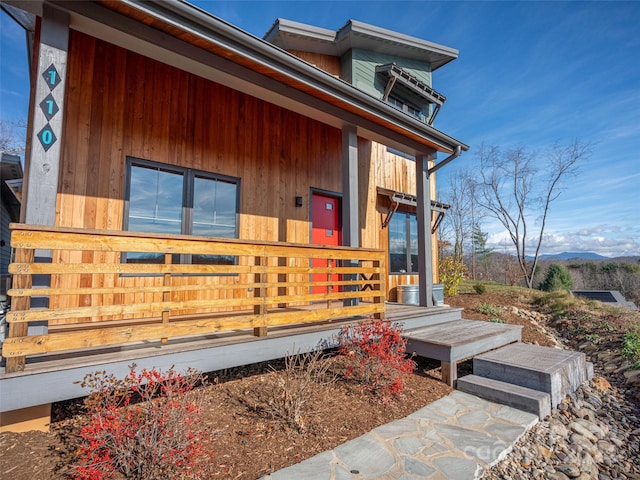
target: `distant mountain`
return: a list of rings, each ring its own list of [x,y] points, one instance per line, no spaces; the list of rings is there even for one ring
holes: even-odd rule
[[[593,252],[563,252],[563,253],[551,255],[540,255],[538,260],[547,261],[572,260],[576,259],[591,260],[609,260],[609,257],[603,256]]]

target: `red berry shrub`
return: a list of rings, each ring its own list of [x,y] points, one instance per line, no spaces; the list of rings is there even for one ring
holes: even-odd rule
[[[76,478],[90,480],[113,478],[118,473],[129,479],[141,479],[204,478],[199,470],[195,469],[195,460],[208,455],[203,443],[203,432],[201,419],[202,389],[192,391],[195,386],[204,382],[203,376],[190,369],[182,374],[171,369],[166,372],[142,369],[138,374],[133,365],[124,381],[101,371],[86,375],[81,384],[92,392],[85,400],[88,422],[80,431],[79,461],[75,466]]]
[[[370,318],[360,323],[342,328],[338,336],[339,352],[352,360],[349,364],[345,373],[346,378],[350,377],[359,381],[363,389],[371,390],[380,394],[384,402],[389,402],[393,397],[402,393],[405,387],[407,376],[415,369],[415,362],[406,356],[406,341],[401,337],[402,329],[399,324],[393,324],[390,320]]]

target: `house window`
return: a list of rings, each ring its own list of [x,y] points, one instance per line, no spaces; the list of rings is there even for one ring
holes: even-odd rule
[[[124,230],[149,233],[178,234],[230,238],[237,238],[237,223],[239,188],[238,179],[195,170],[166,165],[137,159],[128,159],[127,165],[128,169],[124,222]],[[237,258],[215,255],[183,255],[173,260],[183,263],[214,264],[234,264]],[[136,253],[127,253],[126,259],[127,263],[164,263],[163,254]]]
[[[387,102],[391,105],[400,110],[414,117],[424,121],[424,116],[420,108],[412,104],[405,100],[400,98],[393,95],[389,95]]]
[[[418,228],[416,215],[408,212],[397,211],[391,219],[388,226],[389,232],[389,240],[390,274],[418,274]]]

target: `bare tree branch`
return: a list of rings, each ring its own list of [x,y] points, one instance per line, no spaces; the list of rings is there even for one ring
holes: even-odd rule
[[[22,129],[26,128],[26,122],[21,121],[15,122],[11,122],[4,120],[0,120],[0,153],[6,153],[16,155],[20,155],[24,154],[25,146],[24,138],[19,134],[18,129]]]
[[[503,151],[496,147],[481,147],[479,152],[481,180],[478,184],[478,204],[485,209],[503,225],[515,247],[517,260],[527,286],[532,289],[533,281],[551,203],[556,200],[565,188],[562,179],[577,174],[577,165],[580,160],[588,158],[591,152],[590,145],[577,140],[564,147],[556,145],[545,156],[540,156],[521,148]],[[527,263],[527,243],[529,230],[537,213],[539,213],[540,225],[532,261]],[[538,175],[541,171],[543,182],[541,186]]]

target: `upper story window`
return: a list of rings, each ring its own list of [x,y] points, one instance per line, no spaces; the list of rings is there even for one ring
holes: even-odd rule
[[[424,116],[420,108],[412,104],[405,100],[400,98],[393,95],[389,95],[386,102],[394,106],[400,110],[421,120],[423,120]]]
[[[429,85],[412,74],[394,63],[389,63],[382,65],[378,65],[375,69],[376,73],[386,79],[386,84],[382,99],[403,111],[431,125],[443,104],[446,100],[446,97],[436,91]],[[405,100],[405,94],[411,98],[415,98],[417,103],[423,105],[420,107]],[[429,114],[430,105],[434,106]]]
[[[229,238],[237,238],[238,234],[237,226],[239,189],[239,179],[218,175],[212,173],[162,164],[143,160],[129,158],[127,164],[127,183],[125,203],[124,229],[139,232],[192,235]],[[231,264],[235,263],[235,257],[228,256],[195,255],[182,255],[179,261],[183,263]],[[163,255],[127,253],[127,262],[162,263],[164,259]]]

